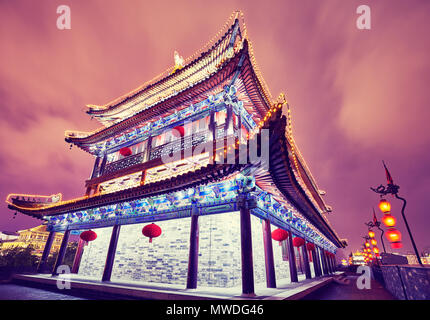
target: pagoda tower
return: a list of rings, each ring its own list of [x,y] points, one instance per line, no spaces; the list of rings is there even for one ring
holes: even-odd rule
[[[63,200],[61,194],[49,196],[10,194],[6,200],[10,209],[43,220],[50,232],[38,270],[43,271],[55,233],[64,233],[53,275],[62,263],[70,232],[78,233],[92,229],[98,237],[93,241],[80,240],[72,272],[105,281],[124,280],[180,284],[189,289],[200,287],[241,287],[243,294],[254,294],[254,283],[263,282],[269,287],[276,287],[276,282],[285,280],[293,282],[334,272],[336,249],[345,247],[325,216],[331,209],[322,198],[323,192],[319,189],[294,140],[291,129],[290,108],[283,94],[273,99],[257,67],[241,13],[236,11],[215,39],[193,56],[185,60],[175,52],[175,65],[159,76],[136,89],[102,106],[88,105],[87,113],[103,125],[93,132],[66,131],[66,142],[78,147],[94,156],[94,165],[89,179],[85,181],[85,193],[82,198]]]

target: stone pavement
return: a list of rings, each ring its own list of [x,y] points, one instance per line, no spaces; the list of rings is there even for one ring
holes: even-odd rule
[[[333,281],[327,285],[311,293],[301,300],[396,300],[378,281],[371,279],[371,289],[358,289],[356,282],[359,275],[354,274],[350,274],[346,277],[349,281],[349,284],[340,284]]]
[[[19,285],[11,283],[6,283],[4,284],[0,284],[0,300],[86,300],[86,299],[70,295],[62,294],[55,292],[47,290]]]
[[[91,278],[87,278],[77,275],[70,275],[71,288],[68,292],[76,295],[98,299],[115,299],[119,298],[128,299],[185,300],[218,299],[246,300],[250,299],[261,300],[296,300],[325,285],[332,281],[333,276],[328,276],[311,279],[305,279],[305,275],[299,275],[299,283],[291,283],[287,280],[283,281],[278,281],[277,288],[267,288],[265,283],[260,284],[256,284],[256,294],[252,296],[245,296],[241,294],[241,287],[223,288],[210,288],[200,287],[197,289],[185,289],[183,285],[178,285],[150,283],[138,283],[121,281],[103,282]],[[45,289],[56,289],[57,280],[61,279],[59,276],[55,277],[45,274],[39,274],[35,275],[14,275],[14,282],[24,285],[30,285]],[[343,274],[339,272],[337,275]]]

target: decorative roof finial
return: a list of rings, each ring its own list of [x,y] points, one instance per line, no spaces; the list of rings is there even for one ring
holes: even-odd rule
[[[178,70],[182,69],[184,66],[184,60],[182,56],[181,57],[177,51],[174,51],[174,56],[175,66],[173,71],[171,72],[174,73]]]

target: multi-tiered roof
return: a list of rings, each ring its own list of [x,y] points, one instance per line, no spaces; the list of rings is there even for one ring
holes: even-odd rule
[[[331,211],[322,198],[320,191],[294,141],[291,130],[291,122],[288,104],[282,97],[277,101],[273,100],[267,87],[257,68],[245,27],[239,14],[234,14],[220,37],[210,43],[201,51],[187,60],[183,66],[174,66],[156,78],[129,93],[102,106],[89,105],[88,113],[102,123],[103,127],[89,133],[66,131],[66,141],[98,157],[126,146],[128,141],[165,121],[172,115],[179,115],[188,111],[186,109],[217,96],[224,87],[234,84],[237,89],[235,93],[249,116],[247,120],[255,125],[250,132],[248,139],[256,139],[263,128],[270,130],[270,156],[268,169],[251,168],[252,164],[240,164],[238,160],[231,164],[208,163],[196,170],[162,180],[107,194],[96,194],[66,201],[55,199],[36,197],[31,198],[25,195],[10,195],[7,199],[9,208],[34,217],[41,218],[89,208],[176,191],[228,178],[242,171],[253,172],[257,186],[263,190],[272,194],[280,204],[294,208],[297,216],[304,220],[308,221],[338,247],[344,246],[326,218],[326,214]],[[86,183],[87,187],[121,176],[145,170],[161,164],[160,159],[153,159],[146,162],[132,165],[109,175],[89,179]]]

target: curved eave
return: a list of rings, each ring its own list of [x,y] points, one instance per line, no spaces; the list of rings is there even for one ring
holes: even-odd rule
[[[203,81],[192,86],[172,97],[158,103],[149,109],[143,110],[137,113],[132,117],[126,119],[114,125],[105,128],[89,136],[80,138],[70,137],[65,138],[66,142],[81,145],[96,143],[112,137],[119,133],[127,130],[146,121],[159,116],[181,104],[183,104],[203,94],[211,88],[221,83],[232,75],[236,69],[240,59],[241,54],[245,52],[246,48],[245,47],[229,60],[224,63],[217,72]]]
[[[223,41],[229,36],[233,34],[234,28],[238,28],[239,20],[236,18],[233,23],[225,33],[217,42],[213,44],[211,48],[202,53],[196,58],[180,69],[176,70],[172,73],[167,74],[166,76],[155,82],[147,85],[142,88],[138,88],[131,94],[127,94],[125,97],[117,99],[110,103],[102,107],[91,108],[86,112],[91,115],[102,115],[105,113],[119,108],[122,104],[127,102],[151,89],[179,76],[183,73],[192,68],[198,63],[212,54],[217,47]],[[240,34],[240,30],[236,36]],[[174,70],[173,66],[170,70]]]
[[[119,133],[130,129],[137,125],[156,117],[160,116],[181,104],[184,104],[200,96],[204,95],[207,91],[232,77],[235,72],[239,70],[239,63],[241,55],[245,55],[245,59],[241,68],[239,76],[243,81],[248,96],[255,107],[259,117],[262,118],[270,107],[270,102],[262,90],[262,85],[253,68],[250,60],[248,48],[248,43],[245,39],[243,48],[239,51],[230,59],[223,64],[218,71],[203,81],[185,90],[170,98],[160,102],[151,108],[143,110],[131,117],[109,127],[103,129],[86,137],[79,138],[77,137],[66,137],[65,141],[76,145],[87,152],[90,145],[97,143],[115,136]]]
[[[270,167],[269,171],[272,179],[278,189],[288,200],[295,207],[315,226],[334,243],[340,248],[345,247],[341,241],[324,218],[320,215],[319,211],[308,197],[302,187],[298,182],[293,172],[292,165],[289,156],[291,153],[291,148],[286,138],[286,120],[284,116],[270,121],[269,126],[271,130],[270,143]]]
[[[107,194],[103,194],[89,197],[70,203],[60,205],[47,208],[41,208],[37,210],[27,210],[24,208],[18,208],[10,204],[9,208],[20,212],[27,215],[35,217],[40,219],[44,216],[49,216],[67,213],[74,211],[84,210],[125,201],[129,201],[144,197],[156,196],[167,192],[174,192],[189,188],[203,184],[218,181],[236,171],[238,171],[245,165],[237,164],[209,164],[209,165],[195,171],[186,173],[169,179],[148,184]]]

